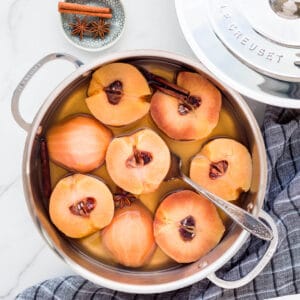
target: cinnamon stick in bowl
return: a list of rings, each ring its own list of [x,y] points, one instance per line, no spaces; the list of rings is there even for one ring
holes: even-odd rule
[[[67,10],[71,10],[86,11],[98,13],[110,13],[111,11],[112,10],[108,7],[99,7],[87,5],[84,5],[75,3],[63,2],[59,2],[58,5],[59,11],[60,9]]]
[[[59,10],[60,13],[71,14],[76,14],[88,16],[92,16],[97,17],[109,19],[112,18],[112,14],[103,13],[99,13],[86,11],[70,10],[63,9]]]
[[[100,7],[85,5],[75,3],[63,2],[59,2],[58,5],[58,10],[60,13],[71,14],[78,14],[82,15],[99,17],[104,18],[112,18],[111,9],[108,7]]]

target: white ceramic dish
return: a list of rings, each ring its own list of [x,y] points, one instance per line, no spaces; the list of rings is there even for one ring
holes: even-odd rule
[[[70,0],[64,2],[75,2],[79,4],[91,5],[92,6],[110,7],[112,11],[112,19],[103,19],[110,24],[110,32],[105,35],[103,39],[99,38],[94,39],[93,37],[88,35],[83,37],[83,39],[80,39],[79,36],[75,36],[71,34],[71,28],[69,24],[75,22],[77,17],[84,20],[84,16],[69,14],[61,14],[60,18],[61,22],[61,26],[64,37],[74,46],[82,50],[92,52],[96,52],[104,50],[114,45],[121,37],[124,31],[126,19],[125,14],[125,10],[120,0],[77,0],[75,1]],[[98,19],[97,17],[85,17],[89,21],[94,21]]]

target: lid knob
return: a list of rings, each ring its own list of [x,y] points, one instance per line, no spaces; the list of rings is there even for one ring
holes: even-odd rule
[[[300,0],[269,0],[271,7],[275,13],[281,17],[289,19],[293,19],[300,18]]]

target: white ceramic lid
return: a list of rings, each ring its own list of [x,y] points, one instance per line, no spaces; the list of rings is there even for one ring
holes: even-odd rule
[[[176,0],[176,8],[179,21],[186,39],[197,56],[213,73],[230,86],[246,96],[261,102],[286,107],[300,108],[300,1],[292,0],[192,0],[187,1],[181,0]]]

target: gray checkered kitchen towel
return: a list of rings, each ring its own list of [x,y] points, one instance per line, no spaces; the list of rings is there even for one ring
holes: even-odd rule
[[[166,293],[149,295],[134,295],[113,291],[96,285],[78,276],[60,277],[48,280],[27,289],[19,295],[16,299],[62,299],[66,300],[73,299],[136,299],[158,299],[240,299],[263,299],[290,294],[300,294],[300,112],[268,106],[266,111],[263,127],[263,133],[267,149],[269,178],[264,208],[276,222],[279,232],[279,243],[278,248],[272,260],[255,280],[241,288],[233,290],[225,290],[216,286],[206,279],[185,288],[175,291]],[[256,264],[266,250],[268,244],[252,236],[247,241],[237,255],[226,264],[217,273],[220,277],[229,280],[235,280],[248,273]]]

